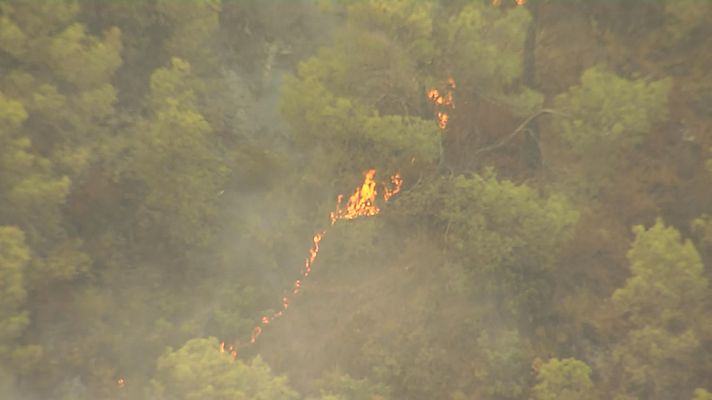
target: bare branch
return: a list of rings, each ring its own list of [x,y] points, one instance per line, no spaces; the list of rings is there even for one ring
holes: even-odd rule
[[[552,114],[567,115],[559,111],[551,109],[541,109],[532,114],[525,119],[515,130],[500,141],[498,143],[488,146],[479,149],[474,152],[474,156],[485,152],[494,150],[503,146],[509,142],[520,133],[526,130],[527,126],[535,119],[540,116],[544,114]]]

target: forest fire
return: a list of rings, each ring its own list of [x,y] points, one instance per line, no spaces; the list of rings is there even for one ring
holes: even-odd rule
[[[335,208],[329,213],[330,225],[333,226],[338,220],[350,220],[377,215],[381,209],[375,204],[379,193],[376,178],[376,169],[370,168],[363,173],[363,181],[349,197],[344,205],[344,194],[337,195]],[[449,118],[448,110],[456,108],[453,95],[456,84],[453,78],[447,78],[446,89],[442,94],[438,89],[433,88],[428,91],[427,95],[430,101],[435,105],[438,124],[441,129],[446,129]],[[291,295],[298,295],[301,291],[304,280],[311,274],[313,265],[317,258],[320,250],[320,244],[326,234],[326,228],[314,234],[311,245],[299,278],[294,281],[291,291]],[[264,328],[274,320],[283,316],[289,306],[289,294],[282,296],[281,309],[270,315],[264,315],[260,318],[260,322],[254,327],[250,336],[249,343],[254,345],[262,333]],[[391,176],[387,182],[381,183],[383,191],[382,199],[385,203],[401,191],[404,180],[401,174],[397,172]],[[237,344],[225,348],[225,342],[220,342],[220,353],[228,352],[234,361],[237,357]],[[235,343],[240,343],[236,339]]]
[[[354,219],[361,216],[372,216],[378,214],[380,210],[374,203],[377,194],[375,178],[376,169],[369,169],[364,174],[364,180],[362,185],[350,196],[345,208],[341,208],[341,204],[343,199],[343,195],[338,196],[335,210],[330,215],[332,226],[338,219]]]
[[[384,184],[384,201],[388,201],[392,196],[400,192],[403,182],[403,180],[400,173],[395,173],[390,179],[392,187]]]
[[[432,88],[427,92],[427,96],[431,102],[436,106],[436,115],[439,127],[444,130],[447,127],[449,116],[447,109],[454,109],[455,105],[453,96],[453,92],[456,87],[455,80],[451,77],[447,79],[447,89],[442,95],[439,90]]]
[[[380,208],[375,205],[377,195],[376,170],[372,168],[365,171],[363,182],[350,197],[346,205],[342,209],[343,194],[338,195],[336,207],[330,214],[330,225],[334,225],[339,220],[351,220],[361,217],[373,216],[380,212]],[[305,260],[303,269],[300,278],[294,281],[291,292],[293,296],[301,291],[303,280],[309,276],[320,249],[320,244],[326,233],[325,229],[314,234],[307,258]],[[261,316],[259,324],[254,327],[249,340],[249,344],[255,344],[262,332],[264,327],[277,318],[282,317],[289,306],[289,297],[284,295],[281,302],[282,308],[271,315]],[[383,200],[386,202],[400,191],[404,181],[400,173],[396,172],[387,183],[383,183]],[[231,345],[226,349],[234,361],[237,357],[237,345]],[[224,340],[220,345],[219,350],[222,354],[226,352]]]
[[[437,115],[439,126],[441,129],[445,129],[447,127],[447,123],[449,118],[448,114],[444,112],[438,112]]]

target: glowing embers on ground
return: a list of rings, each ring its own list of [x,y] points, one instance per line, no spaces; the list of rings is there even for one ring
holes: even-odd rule
[[[448,78],[446,88],[446,89],[442,94],[438,89],[432,88],[428,91],[427,95],[429,99],[435,106],[437,119],[438,119],[438,124],[441,129],[445,129],[447,126],[449,118],[448,109],[454,109],[455,105],[453,95],[456,85],[453,78]]]
[[[377,196],[376,169],[365,170],[363,183],[359,186],[349,198],[346,206],[342,209],[343,195],[337,196],[337,203],[335,208],[330,214],[330,222],[332,226],[340,219],[348,220],[375,215],[381,211],[375,204]],[[297,295],[301,290],[303,282],[311,273],[313,265],[319,253],[321,242],[325,236],[327,230],[322,230],[313,235],[311,246],[299,279],[295,280],[290,295]],[[270,315],[265,315],[260,318],[260,322],[254,327],[250,337],[249,344],[255,344],[262,332],[264,327],[268,325],[275,319],[282,317],[285,313],[289,306],[289,295],[283,295],[280,310]],[[397,171],[390,179],[388,183],[383,183],[383,200],[387,202],[391,197],[400,192],[403,183],[403,179]],[[220,352],[229,354],[234,361],[238,356],[238,345],[236,340],[235,344],[226,346],[224,341],[220,343]]]

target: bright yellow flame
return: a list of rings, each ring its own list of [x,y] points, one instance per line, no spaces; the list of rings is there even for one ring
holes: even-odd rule
[[[448,121],[449,117],[447,113],[443,112],[438,112],[437,115],[438,120],[438,124],[441,129],[445,129],[447,126]]]
[[[332,225],[339,219],[351,220],[363,216],[372,216],[377,214],[381,211],[375,204],[375,199],[377,195],[375,177],[376,173],[376,169],[369,169],[364,174],[364,180],[361,186],[355,190],[353,194],[350,196],[345,208],[341,208],[341,203],[343,199],[342,195],[337,196],[337,204],[335,209],[330,215]]]

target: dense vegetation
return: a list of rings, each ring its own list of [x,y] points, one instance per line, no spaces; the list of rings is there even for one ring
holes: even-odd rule
[[[712,2],[701,0],[625,1],[555,1],[415,0],[271,1],[249,0],[44,1],[0,0],[0,398],[15,400],[163,399],[457,400],[474,399],[712,399],[712,84]],[[366,168],[377,168],[379,181],[400,170],[404,187],[375,217],[339,222],[328,231],[312,273],[284,316],[267,327],[255,345],[246,344],[261,315],[274,312],[299,273],[314,233],[326,226],[337,194],[353,191]],[[428,89],[453,93],[446,127],[440,130]],[[238,345],[238,359],[219,351],[221,339]]]

